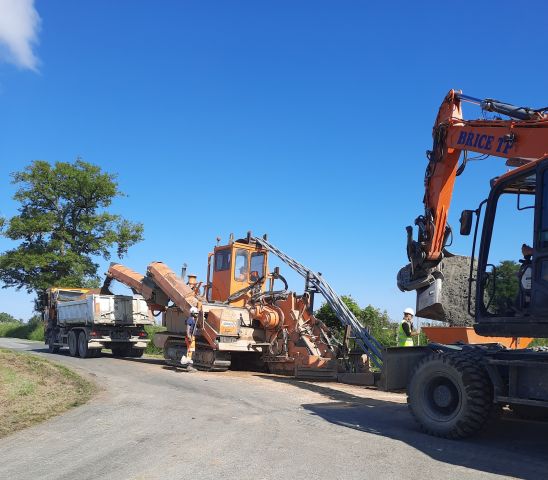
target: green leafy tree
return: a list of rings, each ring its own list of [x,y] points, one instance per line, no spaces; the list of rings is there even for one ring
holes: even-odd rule
[[[518,297],[519,291],[519,283],[518,274],[520,267],[519,263],[509,260],[503,260],[496,268],[496,275],[494,284],[491,278],[490,283],[485,287],[486,303],[492,296],[490,310],[494,313],[501,315],[510,312],[516,305],[515,303]]]
[[[396,346],[396,334],[397,324],[391,322],[389,317],[386,311],[382,311],[370,305],[369,305],[362,310],[359,320],[364,326],[368,327],[371,334],[373,336],[384,346]]]
[[[343,328],[340,321],[335,313],[330,306],[325,302],[315,313],[315,317],[319,319],[323,322],[332,330],[338,332],[342,332]],[[345,295],[341,296],[342,300],[354,315],[357,318],[359,318],[361,314],[361,309],[355,300],[350,296],[346,296]]]
[[[42,316],[40,315],[34,315],[27,321],[27,325],[31,328],[35,328],[40,325],[42,324]]]
[[[124,196],[118,187],[115,175],[104,172],[99,167],[78,159],[75,163],[58,162],[53,165],[45,161],[35,161],[23,170],[12,174],[12,183],[19,186],[13,198],[20,204],[17,215],[4,222],[3,236],[20,243],[17,247],[0,255],[0,279],[4,288],[13,287],[39,294],[49,287],[56,285],[68,287],[93,287],[99,284],[97,257],[110,260],[112,250],[120,257],[127,253],[128,248],[143,239],[143,224],[133,223],[107,210],[115,198]]]
[[[9,314],[5,312],[0,312],[0,323],[19,323],[19,319],[18,321],[16,318]]]
[[[380,343],[386,346],[394,346],[396,343],[396,332],[397,324],[391,322],[389,317],[386,311],[382,311],[370,305],[362,309],[351,296],[340,296],[343,301],[354,315],[361,325],[367,328],[372,336],[376,338]],[[338,333],[339,338],[342,337],[343,328],[336,314],[326,302],[315,312],[315,316],[322,321],[333,330]]]

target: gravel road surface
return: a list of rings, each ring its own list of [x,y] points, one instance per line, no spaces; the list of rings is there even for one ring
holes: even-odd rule
[[[546,478],[548,474],[548,423],[517,420],[508,415],[472,440],[452,441],[434,438],[420,433],[407,411],[404,395],[386,393],[364,388],[328,383],[314,383],[250,372],[186,373],[170,369],[157,359],[117,359],[108,355],[95,359],[70,358],[68,354],[50,355],[42,344],[18,339],[0,339],[0,347],[31,351],[63,364],[92,379],[101,387],[99,394],[88,403],[44,423],[0,439],[0,478],[13,480],[160,479],[174,480],[197,479],[375,479],[480,479],[512,477],[530,479]]]

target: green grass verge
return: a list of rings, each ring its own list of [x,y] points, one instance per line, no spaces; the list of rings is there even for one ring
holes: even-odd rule
[[[46,420],[71,408],[85,403],[96,391],[95,385],[63,366],[48,361],[36,355],[0,349],[0,412],[0,438],[18,430]]]

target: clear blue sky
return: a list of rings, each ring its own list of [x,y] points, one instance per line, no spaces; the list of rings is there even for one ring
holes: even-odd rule
[[[544,2],[466,2],[202,1],[132,1],[54,2],[42,0],[34,4],[41,21],[33,49],[36,61],[0,63],[0,216],[16,214],[9,174],[36,160],[73,161],[77,156],[118,174],[120,187],[129,197],[115,201],[114,211],[145,225],[145,241],[132,248],[123,262],[142,273],[150,261],[163,260],[177,270],[183,262],[203,278],[207,255],[218,236],[268,233],[271,241],[301,262],[322,273],[339,294],[351,294],[361,305],[373,304],[398,319],[403,308],[414,303],[414,295],[400,293],[394,281],[398,269],[405,264],[405,228],[421,213],[426,149],[431,148],[431,130],[438,106],[449,89],[460,88],[467,94],[537,107],[548,105],[545,24],[548,8]],[[471,163],[458,183],[450,218],[456,229],[461,208],[474,208],[487,193],[489,179],[506,170],[502,159]],[[31,296],[9,289],[0,291],[0,309],[26,319],[31,315]],[[456,240],[454,251],[469,253],[469,239]],[[14,246],[2,238],[0,251]],[[464,114],[473,118],[478,112],[471,107]],[[303,283],[293,281],[292,287],[300,292]]]

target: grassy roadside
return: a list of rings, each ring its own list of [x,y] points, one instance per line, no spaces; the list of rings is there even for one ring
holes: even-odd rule
[[[44,341],[44,328],[42,324],[36,325],[30,325],[17,322],[9,322],[5,323],[0,323],[0,337],[8,337],[26,339],[40,341]]]
[[[83,404],[94,394],[96,387],[91,383],[65,367],[48,361],[32,354],[15,352],[0,348],[0,413],[0,438],[15,431],[43,421],[76,406]]]

